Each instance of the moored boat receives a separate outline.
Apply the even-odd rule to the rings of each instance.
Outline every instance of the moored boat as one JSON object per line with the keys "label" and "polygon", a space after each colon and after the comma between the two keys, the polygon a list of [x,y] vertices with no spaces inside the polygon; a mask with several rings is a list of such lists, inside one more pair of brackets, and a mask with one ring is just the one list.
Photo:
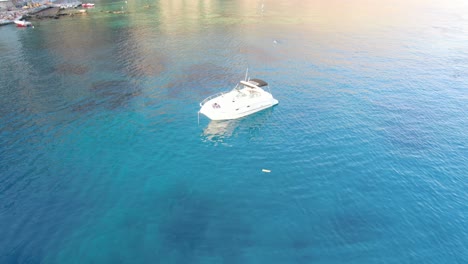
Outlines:
{"label": "moored boat", "polygon": [[17,27],[28,27],[32,26],[32,23],[28,21],[20,20],[15,20],[14,23],[15,23]]}
{"label": "moored boat", "polygon": [[207,98],[200,103],[201,110],[198,112],[203,114],[212,120],[227,120],[240,118],[263,110],[278,104],[278,101],[268,92],[262,89],[261,87],[268,88],[268,83],[259,79],[249,79],[251,80],[242,81],[232,90],[228,92],[220,93],[211,96]]}
{"label": "moored boat", "polygon": [[82,7],[87,8],[93,7],[96,5],[93,3],[84,3],[83,2]]}

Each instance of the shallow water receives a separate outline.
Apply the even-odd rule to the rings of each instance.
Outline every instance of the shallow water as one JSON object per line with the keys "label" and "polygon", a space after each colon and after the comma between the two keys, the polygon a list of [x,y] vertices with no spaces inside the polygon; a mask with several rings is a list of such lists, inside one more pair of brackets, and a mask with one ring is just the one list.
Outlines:
{"label": "shallow water", "polygon": [[[36,21],[31,29],[0,26],[0,263],[468,263],[468,183],[467,179],[468,163],[468,4],[464,1],[328,1],[141,1],[98,1],[88,15]],[[248,66],[251,76],[268,81],[279,106],[239,120],[213,123],[202,117],[197,125],[198,103],[208,95],[231,88],[242,78]],[[111,14],[100,11],[125,10],[127,14]]]}

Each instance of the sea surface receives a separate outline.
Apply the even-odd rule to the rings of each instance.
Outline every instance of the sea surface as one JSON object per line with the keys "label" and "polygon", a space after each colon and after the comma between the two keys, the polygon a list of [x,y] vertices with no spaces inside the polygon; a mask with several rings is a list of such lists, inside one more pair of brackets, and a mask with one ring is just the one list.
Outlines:
{"label": "sea surface", "polygon": [[[132,0],[124,1],[96,0],[96,7],[86,14],[33,21],[34,28],[0,27],[0,263],[335,263],[468,263],[468,1],[390,0],[381,1],[361,0],[248,0],[230,1]],[[198,114],[199,102],[209,95],[233,88],[249,68],[249,77],[266,80],[280,105],[235,121],[213,122]]]}

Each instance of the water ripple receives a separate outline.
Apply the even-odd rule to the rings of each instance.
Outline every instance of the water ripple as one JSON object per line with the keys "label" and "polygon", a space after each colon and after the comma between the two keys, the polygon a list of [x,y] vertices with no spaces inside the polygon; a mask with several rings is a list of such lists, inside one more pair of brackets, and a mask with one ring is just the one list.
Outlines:
{"label": "water ripple", "polygon": [[[422,3],[398,1],[371,3],[355,0],[345,3],[272,0],[247,4],[237,1],[213,1],[101,2],[99,7],[88,10],[88,15],[37,21],[37,27],[23,30],[8,26],[0,27],[0,227],[0,263],[122,262],[233,263],[356,263],[379,262],[463,263],[466,251],[467,155],[466,34],[466,3],[427,1]],[[201,117],[197,126],[198,103],[209,95],[230,89],[243,78],[247,67],[252,78],[266,79],[280,105],[238,120],[217,122]],[[124,9],[124,14],[106,13]]]}

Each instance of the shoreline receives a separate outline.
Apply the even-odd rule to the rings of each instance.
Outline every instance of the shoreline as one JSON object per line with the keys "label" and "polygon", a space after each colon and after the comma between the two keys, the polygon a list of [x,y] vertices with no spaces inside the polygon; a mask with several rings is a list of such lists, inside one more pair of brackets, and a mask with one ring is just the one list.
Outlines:
{"label": "shoreline", "polygon": [[0,12],[0,25],[4,25],[14,23],[15,20],[20,20],[27,16],[33,15],[46,9],[52,8],[54,6],[52,5],[42,5],[34,8],[22,9],[17,9],[8,11],[4,11]]}
{"label": "shoreline", "polygon": [[41,12],[41,11],[52,8],[62,8],[66,9],[71,8],[75,8],[81,5],[83,3],[78,1],[74,3],[61,4],[56,2],[52,4],[50,3],[44,3],[32,8],[13,8],[9,10],[0,11],[0,26],[15,23],[13,22],[17,20],[21,20]]}

